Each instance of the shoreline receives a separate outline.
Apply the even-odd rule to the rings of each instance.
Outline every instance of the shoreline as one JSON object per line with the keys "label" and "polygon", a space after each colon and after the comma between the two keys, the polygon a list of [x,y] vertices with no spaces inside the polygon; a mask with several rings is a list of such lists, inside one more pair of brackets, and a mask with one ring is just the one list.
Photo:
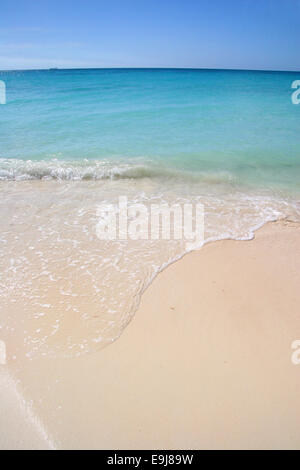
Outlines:
{"label": "shoreline", "polygon": [[189,253],[158,274],[143,294],[138,310],[117,341],[96,353],[78,358],[66,359],[39,358],[24,362],[16,372],[24,388],[25,396],[33,401],[35,411],[57,443],[59,448],[114,448],[123,449],[162,448],[166,449],[257,448],[300,448],[300,440],[297,435],[300,419],[297,395],[300,384],[300,368],[291,363],[291,342],[300,337],[299,293],[300,271],[300,224],[282,221],[267,224],[256,232],[253,240],[247,241],[224,240],[206,244],[201,250]]}
{"label": "shoreline", "polygon": [[30,450],[56,450],[56,446],[48,435],[47,431],[36,414],[33,411],[31,404],[25,400],[19,389],[17,382],[8,370],[6,366],[0,365],[0,446],[1,450],[12,449],[19,450],[23,449]]}

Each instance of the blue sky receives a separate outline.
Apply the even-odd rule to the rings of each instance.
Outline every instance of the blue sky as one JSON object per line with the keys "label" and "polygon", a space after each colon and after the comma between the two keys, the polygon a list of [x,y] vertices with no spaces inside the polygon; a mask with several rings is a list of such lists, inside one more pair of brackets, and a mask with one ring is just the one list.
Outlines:
{"label": "blue sky", "polygon": [[17,69],[59,67],[71,68],[76,67],[189,67],[291,70],[300,70],[300,0],[1,0],[0,9],[0,69]]}

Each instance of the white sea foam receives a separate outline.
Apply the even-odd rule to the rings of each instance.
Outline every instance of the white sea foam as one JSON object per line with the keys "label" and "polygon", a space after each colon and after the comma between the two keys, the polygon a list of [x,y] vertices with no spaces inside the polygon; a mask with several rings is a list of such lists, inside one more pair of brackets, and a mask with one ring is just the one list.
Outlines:
{"label": "white sea foam", "polygon": [[205,211],[205,242],[227,238],[243,240],[251,239],[255,230],[266,222],[288,217],[292,220],[300,221],[300,207],[298,199],[265,190],[244,188],[236,185],[230,177],[221,173],[219,179],[191,179],[171,178],[131,178],[59,182],[55,181],[21,182],[2,181],[1,186],[0,227],[2,236],[0,247],[3,274],[0,285],[3,331],[8,340],[16,337],[24,339],[24,344],[18,344],[16,354],[25,354],[29,360],[36,355],[75,356],[94,351],[112,342],[121,334],[136,310],[143,292],[161,270],[188,252],[184,240],[119,240],[112,242],[99,240],[96,235],[98,203],[116,203],[119,195],[126,195],[129,202],[148,204],[160,202],[181,204],[193,202],[203,204]]}
{"label": "white sea foam", "polygon": [[203,171],[196,172],[178,170],[157,165],[144,163],[131,163],[131,164],[119,162],[115,164],[108,161],[87,160],[69,161],[59,160],[55,159],[38,161],[32,160],[8,159],[0,158],[0,181],[52,180],[71,181],[87,180],[126,179],[161,178],[175,178],[204,181],[214,184],[225,182],[234,182],[235,178],[233,174],[225,171]]}

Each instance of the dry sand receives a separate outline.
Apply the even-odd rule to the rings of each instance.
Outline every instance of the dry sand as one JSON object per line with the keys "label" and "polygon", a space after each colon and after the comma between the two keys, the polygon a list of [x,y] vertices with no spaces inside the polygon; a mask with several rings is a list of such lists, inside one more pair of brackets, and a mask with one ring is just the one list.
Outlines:
{"label": "dry sand", "polygon": [[25,362],[19,377],[25,388],[25,397],[32,399],[36,411],[59,448],[162,449],[300,448],[300,365],[293,365],[291,343],[300,337],[300,225],[283,222],[267,225],[256,233],[255,240],[247,242],[225,241],[209,244],[198,252],[191,253],[162,272],[144,294],[138,311],[133,320],[116,342],[95,354],[74,359],[57,360],[42,359]]}

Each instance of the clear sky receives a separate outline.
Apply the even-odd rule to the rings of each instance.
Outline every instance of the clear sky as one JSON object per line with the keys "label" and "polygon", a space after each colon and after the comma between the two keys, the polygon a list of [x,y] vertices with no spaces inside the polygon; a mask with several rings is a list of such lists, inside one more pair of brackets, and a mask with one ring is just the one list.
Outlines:
{"label": "clear sky", "polygon": [[16,69],[62,67],[170,67],[223,68],[288,70],[300,70],[300,0],[0,0],[0,69]]}

